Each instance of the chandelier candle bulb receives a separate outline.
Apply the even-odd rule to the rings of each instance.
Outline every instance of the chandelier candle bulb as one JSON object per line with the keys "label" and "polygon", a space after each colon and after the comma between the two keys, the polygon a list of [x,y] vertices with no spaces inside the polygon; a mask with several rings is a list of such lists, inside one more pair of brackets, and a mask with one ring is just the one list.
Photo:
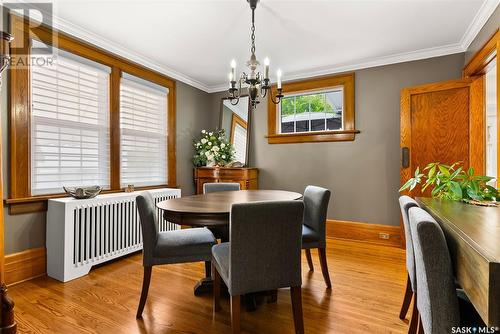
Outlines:
{"label": "chandelier candle bulb", "polygon": [[235,77],[236,61],[233,59],[231,62],[231,74],[232,80],[230,81],[233,81],[236,76]]}
{"label": "chandelier candle bulb", "polygon": [[269,58],[266,57],[264,60],[265,70],[265,79],[269,79],[269,68],[270,62]]}
{"label": "chandelier candle bulb", "polygon": [[277,88],[280,89],[282,88],[282,72],[283,71],[279,70],[277,72]]}

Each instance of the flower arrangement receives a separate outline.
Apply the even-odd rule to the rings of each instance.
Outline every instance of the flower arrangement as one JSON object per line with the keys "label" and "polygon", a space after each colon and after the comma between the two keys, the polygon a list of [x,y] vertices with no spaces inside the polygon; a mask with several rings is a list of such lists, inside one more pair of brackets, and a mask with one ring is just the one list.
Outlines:
{"label": "flower arrangement", "polygon": [[211,132],[204,130],[201,131],[201,138],[194,141],[195,154],[193,158],[193,162],[195,166],[210,166],[219,165],[223,166],[233,161],[234,155],[234,149],[231,143],[227,140],[224,129],[222,129]]}

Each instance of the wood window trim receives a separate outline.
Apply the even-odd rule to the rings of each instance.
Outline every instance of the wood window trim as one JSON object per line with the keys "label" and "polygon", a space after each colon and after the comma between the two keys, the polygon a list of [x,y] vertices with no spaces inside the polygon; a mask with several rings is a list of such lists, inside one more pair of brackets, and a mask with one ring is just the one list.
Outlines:
{"label": "wood window trim", "polygon": [[[319,90],[339,86],[343,86],[344,102],[343,118],[344,130],[332,131],[320,131],[301,133],[293,133],[281,134],[277,132],[277,118],[279,114],[278,105],[275,105],[268,97],[268,135],[266,136],[269,144],[303,143],[304,142],[324,142],[347,141],[353,141],[356,134],[361,132],[355,129],[355,117],[354,88],[355,86],[354,73],[348,73],[339,75],[303,80],[283,84],[282,87],[285,94]],[[275,96],[277,88],[275,84],[271,88],[271,96]]]}
{"label": "wood window trim", "polygon": [[[497,59],[496,77],[497,95],[497,149],[500,148],[500,117],[498,117],[498,106],[500,106],[500,67],[498,63],[498,56],[500,53],[500,29],[497,29],[487,42],[478,50],[466,65],[463,70],[463,77],[475,79],[483,85],[482,90],[475,94],[476,101],[472,102],[471,106],[476,112],[476,117],[473,119],[474,123],[470,125],[483,130],[485,126],[486,105],[485,98],[485,75],[491,68],[493,60]],[[478,135],[477,141],[482,141],[482,150],[476,154],[483,160],[483,168],[480,172],[484,175],[485,171],[486,157],[486,140],[484,130]],[[500,176],[500,154],[497,154],[497,176]],[[497,188],[500,185],[497,180]],[[483,103],[477,103],[478,100]]]}
{"label": "wood window trim", "polygon": [[[45,25],[31,24],[27,18],[11,13],[10,18],[10,30],[16,41],[22,41],[22,47],[12,48],[12,55],[13,59],[30,54],[29,39],[36,39],[47,44],[52,44],[64,50],[107,66],[111,68],[110,81],[110,146],[110,189],[106,189],[103,193],[122,192],[120,185],[120,124],[119,119],[120,87],[121,73],[125,72],[168,88],[167,119],[167,176],[168,184],[148,187],[138,187],[137,190],[165,187],[177,187],[176,174],[176,83],[173,79],[109,52]],[[10,69],[10,104],[9,111],[10,181],[9,198],[5,200],[11,214],[41,211],[46,210],[48,198],[64,197],[64,193],[51,195],[31,196],[31,180],[30,115],[31,111],[30,90],[30,72],[28,68],[17,68],[13,65]]]}
{"label": "wood window trim", "polygon": [[234,144],[234,137],[236,125],[240,125],[242,127],[246,130],[247,130],[247,122],[244,121],[240,116],[233,112],[232,115],[231,125],[230,142],[232,144]]}
{"label": "wood window trim", "polygon": [[488,70],[490,64],[500,51],[500,29],[497,29],[490,39],[478,50],[465,66],[463,70],[463,76],[464,78],[481,75],[485,74]]}

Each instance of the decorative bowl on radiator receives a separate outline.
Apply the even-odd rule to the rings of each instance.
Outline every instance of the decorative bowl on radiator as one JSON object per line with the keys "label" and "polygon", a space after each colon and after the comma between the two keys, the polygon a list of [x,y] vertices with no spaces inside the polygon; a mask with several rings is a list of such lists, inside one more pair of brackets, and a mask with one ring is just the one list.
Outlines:
{"label": "decorative bowl on radiator", "polygon": [[71,196],[76,199],[88,199],[96,197],[102,190],[103,189],[99,186],[81,187],[64,187],[63,185],[63,188],[67,194]]}

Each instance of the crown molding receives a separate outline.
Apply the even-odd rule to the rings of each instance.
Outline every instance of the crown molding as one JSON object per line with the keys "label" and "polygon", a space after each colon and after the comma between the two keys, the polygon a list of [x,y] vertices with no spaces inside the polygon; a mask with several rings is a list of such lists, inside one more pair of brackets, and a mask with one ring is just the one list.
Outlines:
{"label": "crown molding", "polygon": [[486,0],[482,5],[476,14],[474,18],[467,28],[465,32],[460,41],[460,44],[465,52],[483,27],[494,12],[500,3],[500,0]]}
{"label": "crown molding", "polygon": [[[209,90],[208,86],[198,80],[195,79],[181,73],[163,64],[157,62],[148,57],[135,52],[130,51],[118,44],[90,31],[80,26],[63,19],[55,14],[56,10],[52,13],[46,13],[42,8],[36,8],[43,14],[52,15],[53,20],[52,24],[54,29],[71,35],[119,56],[135,62],[143,66],[167,76],[171,78],[182,82],[206,92]],[[18,0],[19,3],[32,6],[36,6],[36,3],[29,0]]]}
{"label": "crown molding", "polygon": [[72,35],[73,36],[95,45],[108,51],[149,68],[160,73],[204,91],[209,92],[209,87],[203,83],[195,79],[181,73],[163,64],[157,62],[148,57],[135,52],[133,52],[111,41],[89,31],[81,27],[58,17],[54,17],[54,27],[58,30]]}
{"label": "crown molding", "polygon": [[[392,55],[366,59],[360,62],[350,63],[329,67],[322,67],[308,70],[286,73],[286,81],[290,81],[327,75],[358,70],[406,62],[426,59],[448,55],[464,52],[465,51],[459,43],[449,45],[396,54]],[[220,92],[227,89],[227,84],[217,85],[209,86],[209,93]]]}
{"label": "crown molding", "polygon": [[[458,43],[437,47],[430,48],[362,60],[357,62],[293,72],[286,74],[287,81],[296,80],[307,78],[357,70],[430,58],[465,52],[500,3],[500,0],[485,0],[467,28],[464,34]],[[228,84],[224,83],[213,85],[209,85],[175,70],[163,64],[157,62],[148,57],[135,52],[132,52],[115,43],[80,26],[63,19],[53,14],[53,24],[55,28],[61,31],[72,35],[118,55],[134,61],[144,66],[182,82],[209,93],[220,92],[226,90]],[[33,3],[28,0],[19,0],[20,3]]]}

